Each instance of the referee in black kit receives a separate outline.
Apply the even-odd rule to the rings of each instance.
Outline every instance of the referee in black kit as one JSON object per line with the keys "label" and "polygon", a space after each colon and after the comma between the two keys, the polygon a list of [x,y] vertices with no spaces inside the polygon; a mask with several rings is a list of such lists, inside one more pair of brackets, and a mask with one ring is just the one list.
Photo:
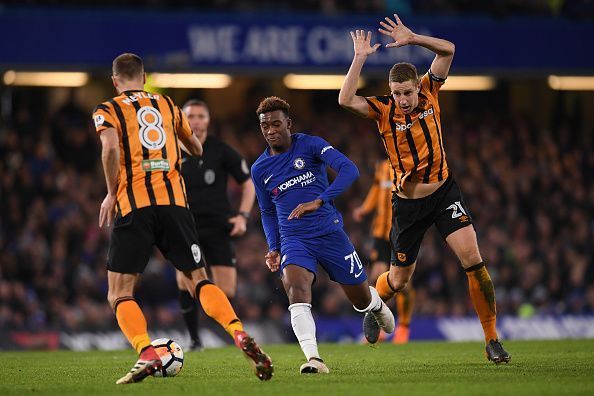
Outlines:
{"label": "referee in black kit", "polygon": [[[237,271],[231,237],[238,237],[245,234],[249,216],[255,200],[255,190],[246,161],[231,147],[216,137],[208,136],[207,130],[210,122],[209,108],[205,102],[195,99],[184,103],[183,110],[189,121],[191,129],[203,145],[203,157],[192,157],[184,154],[182,161],[182,172],[185,182],[189,206],[195,220],[198,232],[200,245],[203,251],[214,283],[231,299],[235,296]],[[201,350],[202,346],[198,333],[198,312],[196,302],[183,285],[183,275],[178,271],[176,277],[179,291],[181,310],[192,340],[191,350]],[[227,193],[227,182],[229,173],[241,187],[242,195],[238,212],[232,210]]]}

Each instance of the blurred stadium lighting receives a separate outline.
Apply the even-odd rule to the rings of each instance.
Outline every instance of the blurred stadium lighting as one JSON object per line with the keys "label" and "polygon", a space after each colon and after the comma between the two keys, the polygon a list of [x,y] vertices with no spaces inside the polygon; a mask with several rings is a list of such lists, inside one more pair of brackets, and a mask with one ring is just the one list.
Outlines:
{"label": "blurred stadium lighting", "polygon": [[224,74],[206,74],[184,73],[153,73],[149,75],[149,81],[151,85],[161,88],[227,88],[231,83],[232,79],[230,75]]}
{"label": "blurred stadium lighting", "polygon": [[494,89],[496,85],[496,81],[494,77],[486,76],[448,76],[447,81],[440,90],[461,91],[483,91],[490,90]]}
{"label": "blurred stadium lighting", "polygon": [[[312,90],[339,90],[341,87],[345,77],[344,75],[311,75],[287,74],[283,79],[285,86],[291,89]],[[358,82],[358,88],[365,86],[365,80],[361,77]]]}
{"label": "blurred stadium lighting", "polygon": [[548,78],[548,83],[550,88],[554,90],[594,90],[594,77],[590,76],[564,76],[550,75]]}
{"label": "blurred stadium lighting", "polygon": [[12,70],[7,70],[3,76],[3,81],[5,85],[20,86],[32,86],[55,87],[80,87],[85,85],[89,79],[88,73],[82,72],[19,72]]}

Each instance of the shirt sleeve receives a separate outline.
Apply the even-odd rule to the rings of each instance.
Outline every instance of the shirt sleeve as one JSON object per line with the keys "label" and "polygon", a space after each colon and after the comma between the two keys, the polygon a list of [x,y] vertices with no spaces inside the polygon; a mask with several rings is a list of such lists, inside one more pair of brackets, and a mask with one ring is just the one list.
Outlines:
{"label": "shirt sleeve", "polygon": [[359,171],[355,164],[347,158],[344,154],[337,150],[325,140],[319,137],[311,136],[311,146],[314,151],[314,155],[327,165],[336,171],[337,175],[333,182],[328,187],[318,198],[324,202],[328,202],[333,200],[350,186],[359,176]]}
{"label": "shirt sleeve", "polygon": [[277,250],[280,251],[280,235],[278,222],[278,218],[276,212],[276,208],[270,196],[265,189],[261,176],[256,176],[257,172],[256,173],[252,166],[252,178],[255,188],[258,203],[261,213],[262,224],[267,242],[269,247],[269,251]]}
{"label": "shirt sleeve", "polygon": [[246,162],[241,155],[230,146],[225,144],[225,160],[223,166],[226,171],[234,178],[237,183],[242,184],[250,178],[250,172]]}
{"label": "shirt sleeve", "polygon": [[115,128],[117,124],[114,117],[112,113],[113,111],[111,107],[106,103],[102,103],[95,107],[92,117],[94,122],[95,128],[97,133],[100,133],[104,130],[110,128]]}
{"label": "shirt sleeve", "polygon": [[179,136],[188,137],[192,135],[192,131],[187,118],[183,111],[177,106],[175,106],[176,118],[177,132]]}
{"label": "shirt sleeve", "polygon": [[434,75],[430,69],[426,74],[422,76],[421,81],[421,86],[423,90],[427,90],[432,97],[437,97],[440,89],[446,81],[446,78],[441,78]]}
{"label": "shirt sleeve", "polygon": [[390,100],[389,96],[373,96],[369,97],[365,97],[368,107],[368,112],[367,117],[375,120],[379,120],[386,116],[389,110],[389,106]]}

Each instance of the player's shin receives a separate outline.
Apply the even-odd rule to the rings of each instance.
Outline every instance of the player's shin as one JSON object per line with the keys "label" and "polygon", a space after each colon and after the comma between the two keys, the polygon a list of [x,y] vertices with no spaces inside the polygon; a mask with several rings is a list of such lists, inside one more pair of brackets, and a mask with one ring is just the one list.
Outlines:
{"label": "player's shin", "polygon": [[305,303],[296,303],[290,305],[289,308],[293,330],[304,354],[308,361],[313,358],[320,359],[317,345],[316,334],[316,326],[311,311],[311,304]]}
{"label": "player's shin", "polygon": [[376,288],[379,295],[383,301],[388,301],[393,297],[396,292],[390,284],[389,279],[389,271],[388,271],[381,274],[378,278],[376,282]]}
{"label": "player's shin", "polygon": [[216,321],[233,337],[234,337],[236,331],[243,331],[243,325],[239,320],[227,297],[221,289],[208,280],[203,280],[196,285],[196,297],[200,302],[206,314]]}
{"label": "player's shin", "polygon": [[483,262],[468,268],[465,271],[468,278],[469,292],[475,310],[481,322],[487,344],[491,340],[497,340],[496,323],[496,307],[494,287],[491,279]]}
{"label": "player's shin", "polygon": [[179,299],[181,311],[182,315],[192,341],[192,348],[201,347],[201,343],[198,334],[198,311],[196,301],[192,296],[189,291],[185,290],[179,290]]}
{"label": "player's shin", "polygon": [[114,309],[118,324],[120,328],[130,343],[139,354],[144,348],[150,345],[150,339],[147,330],[147,322],[140,308],[133,297],[125,297],[117,300],[114,305]]}

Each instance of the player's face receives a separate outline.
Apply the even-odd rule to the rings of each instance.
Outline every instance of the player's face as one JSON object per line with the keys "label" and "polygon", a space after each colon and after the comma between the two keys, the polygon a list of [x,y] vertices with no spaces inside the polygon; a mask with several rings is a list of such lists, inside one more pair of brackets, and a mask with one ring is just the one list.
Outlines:
{"label": "player's face", "polygon": [[260,123],[260,127],[263,134],[270,147],[274,149],[283,149],[291,145],[291,136],[290,132],[291,124],[291,120],[287,117],[283,111],[279,110],[265,113],[259,115]]}
{"label": "player's face", "polygon": [[209,113],[207,108],[203,106],[195,105],[191,105],[184,108],[184,112],[189,122],[190,126],[192,130],[199,138],[206,133],[209,125],[210,119]]}
{"label": "player's face", "polygon": [[396,103],[401,110],[405,114],[410,114],[418,105],[418,95],[420,88],[419,84],[416,81],[410,80],[402,82],[390,82],[389,85],[392,95]]}

